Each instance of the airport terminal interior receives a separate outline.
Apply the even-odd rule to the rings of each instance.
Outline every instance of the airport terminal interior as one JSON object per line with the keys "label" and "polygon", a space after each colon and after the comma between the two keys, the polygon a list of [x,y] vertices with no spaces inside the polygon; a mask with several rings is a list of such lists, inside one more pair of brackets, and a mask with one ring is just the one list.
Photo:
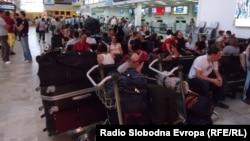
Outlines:
{"label": "airport terminal interior", "polygon": [[[29,42],[33,60],[35,60],[32,63],[23,63],[23,54],[21,46],[20,41],[16,41],[14,49],[16,55],[10,56],[11,64],[5,65],[1,60],[0,75],[1,82],[0,88],[1,92],[0,107],[0,141],[48,141],[74,141],[76,137],[75,131],[71,131],[64,133],[60,135],[54,136],[49,137],[47,133],[42,131],[45,127],[45,118],[40,117],[43,113],[43,111],[39,111],[39,107],[42,106],[42,102],[40,94],[36,89],[39,85],[39,80],[37,74],[38,69],[38,65],[35,59],[37,55],[40,55],[43,51],[43,47],[46,46],[46,43],[39,43],[37,35],[35,31],[35,27],[30,27],[29,36]],[[229,109],[223,109],[215,106],[215,111],[219,113],[219,117],[217,120],[217,115],[213,117],[215,125],[250,125],[250,110],[249,105],[245,104],[241,99],[242,94],[239,91],[236,98],[232,99],[227,97],[225,103],[231,106]],[[51,36],[48,32],[46,35],[46,42],[50,44],[50,36]]]}
{"label": "airport terminal interior", "polygon": [[[5,64],[1,58],[0,63],[0,112],[0,141],[76,141],[84,132],[77,133],[77,130],[70,130],[57,135],[49,136],[47,132],[42,130],[46,127],[46,118],[42,118],[44,113],[43,109],[40,109],[43,105],[40,91],[36,91],[40,83],[38,75],[38,64],[36,60],[36,57],[42,54],[48,45],[51,45],[51,41],[52,33],[48,31],[45,35],[45,42],[39,42],[39,38],[35,26],[31,24],[29,28],[28,38],[30,50],[32,55],[32,62],[24,62],[23,52],[21,43],[17,38],[15,42],[14,49],[15,55],[10,55],[11,64]],[[229,105],[228,109],[215,106],[214,111],[218,114],[213,114],[212,118],[214,125],[250,125],[250,109],[249,105],[243,102],[242,99],[243,85],[238,90],[235,98],[226,97],[225,104]],[[80,128],[81,131],[84,127]],[[163,32],[158,34],[164,34]]]}

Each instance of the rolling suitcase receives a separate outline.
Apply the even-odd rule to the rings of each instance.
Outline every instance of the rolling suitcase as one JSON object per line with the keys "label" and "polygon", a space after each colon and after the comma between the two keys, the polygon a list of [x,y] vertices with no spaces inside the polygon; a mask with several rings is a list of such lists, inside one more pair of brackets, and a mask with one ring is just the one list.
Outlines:
{"label": "rolling suitcase", "polygon": [[97,99],[92,99],[84,102],[81,106],[66,110],[57,112],[52,113],[54,114],[45,113],[46,123],[46,127],[43,131],[47,131],[49,136],[53,135],[57,135],[67,131],[76,129],[80,127],[83,127],[99,123],[106,120],[106,109],[99,99],[95,98]]}
{"label": "rolling suitcase", "polygon": [[91,83],[87,80],[83,81],[80,81],[73,83],[57,86],[40,87],[40,92],[43,105],[43,107],[45,110],[45,112],[47,112],[51,114],[54,112],[64,110],[69,109],[80,106],[81,105],[85,103],[83,102],[93,99],[97,99],[96,95],[95,94],[95,89]]}

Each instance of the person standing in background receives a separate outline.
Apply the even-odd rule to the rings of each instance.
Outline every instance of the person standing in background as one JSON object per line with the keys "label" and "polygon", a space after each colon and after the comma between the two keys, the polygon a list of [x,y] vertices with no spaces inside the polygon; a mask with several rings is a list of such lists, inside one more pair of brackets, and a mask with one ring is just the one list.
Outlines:
{"label": "person standing in background", "polygon": [[192,33],[195,27],[195,22],[193,18],[191,18],[190,21],[190,33]]}
{"label": "person standing in background", "polygon": [[26,13],[23,11],[20,12],[22,21],[20,25],[17,28],[20,33],[21,39],[22,49],[23,47],[24,59],[25,63],[27,63],[32,62],[32,58],[29,46],[28,40],[29,24],[27,19],[26,18]]}
{"label": "person standing in background", "polygon": [[2,46],[2,59],[5,64],[10,64],[11,62],[9,60],[9,46],[7,42],[8,38],[8,33],[9,25],[7,24],[6,23],[4,19],[3,20],[4,15],[4,11],[0,9],[0,42]]}
{"label": "person standing in background", "polygon": [[244,86],[243,94],[242,99],[244,103],[245,101],[245,103],[250,105],[250,86],[249,88],[250,84],[250,40],[249,38],[247,49],[246,47],[245,53],[246,57],[245,55],[246,58],[244,58],[246,62],[246,69],[247,73],[246,80]]}
{"label": "person standing in background", "polygon": [[6,23],[10,26],[8,29],[8,42],[10,49],[10,55],[14,55],[16,54],[13,50],[14,45],[15,43],[15,39],[16,37],[14,32],[15,28],[15,23],[14,19],[10,17],[10,13],[11,12],[7,11],[6,10],[4,19]]}
{"label": "person standing in background", "polygon": [[43,42],[44,44],[45,42],[45,35],[46,25],[45,20],[43,17],[38,23],[39,37],[39,42],[40,42],[42,38]]}
{"label": "person standing in background", "polygon": [[[21,24],[22,20],[19,15],[20,14],[16,13],[15,18],[16,27],[17,26],[19,26]],[[15,26],[15,35],[17,40],[17,36],[18,37],[18,41],[20,41],[21,40],[19,32]]]}

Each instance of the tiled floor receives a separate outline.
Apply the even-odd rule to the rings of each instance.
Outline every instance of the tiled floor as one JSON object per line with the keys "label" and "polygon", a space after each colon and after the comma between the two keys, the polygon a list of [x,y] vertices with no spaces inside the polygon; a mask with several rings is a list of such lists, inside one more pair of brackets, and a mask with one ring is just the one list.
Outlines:
{"label": "tiled floor", "polygon": [[[42,131],[45,126],[45,119],[40,117],[44,112],[37,109],[42,105],[42,103],[39,92],[35,91],[39,84],[39,80],[37,76],[37,72],[38,66],[37,62],[35,61],[35,57],[40,54],[42,50],[41,47],[43,43],[39,43],[35,32],[35,28],[31,26],[29,36],[29,43],[33,58],[33,63],[27,63],[29,64],[23,62],[23,54],[21,46],[18,40],[15,45],[14,50],[17,54],[10,57],[11,64],[6,65],[0,60],[0,141],[71,141],[76,140],[76,136],[70,132],[65,133],[58,136],[49,137],[47,133]],[[220,117],[214,124],[246,124],[250,125],[250,106],[244,103],[240,99],[240,92],[237,98],[233,99],[227,98],[225,102],[230,105],[230,109],[223,109],[216,107],[215,110],[219,113]],[[46,40],[49,41],[50,34],[46,34]]]}

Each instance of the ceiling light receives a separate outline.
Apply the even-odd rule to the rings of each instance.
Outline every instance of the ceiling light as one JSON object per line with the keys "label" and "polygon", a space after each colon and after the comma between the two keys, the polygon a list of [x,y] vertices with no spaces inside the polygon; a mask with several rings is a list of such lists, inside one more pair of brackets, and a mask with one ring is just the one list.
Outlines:
{"label": "ceiling light", "polygon": [[166,5],[166,3],[162,1],[156,1],[154,2],[162,5]]}

